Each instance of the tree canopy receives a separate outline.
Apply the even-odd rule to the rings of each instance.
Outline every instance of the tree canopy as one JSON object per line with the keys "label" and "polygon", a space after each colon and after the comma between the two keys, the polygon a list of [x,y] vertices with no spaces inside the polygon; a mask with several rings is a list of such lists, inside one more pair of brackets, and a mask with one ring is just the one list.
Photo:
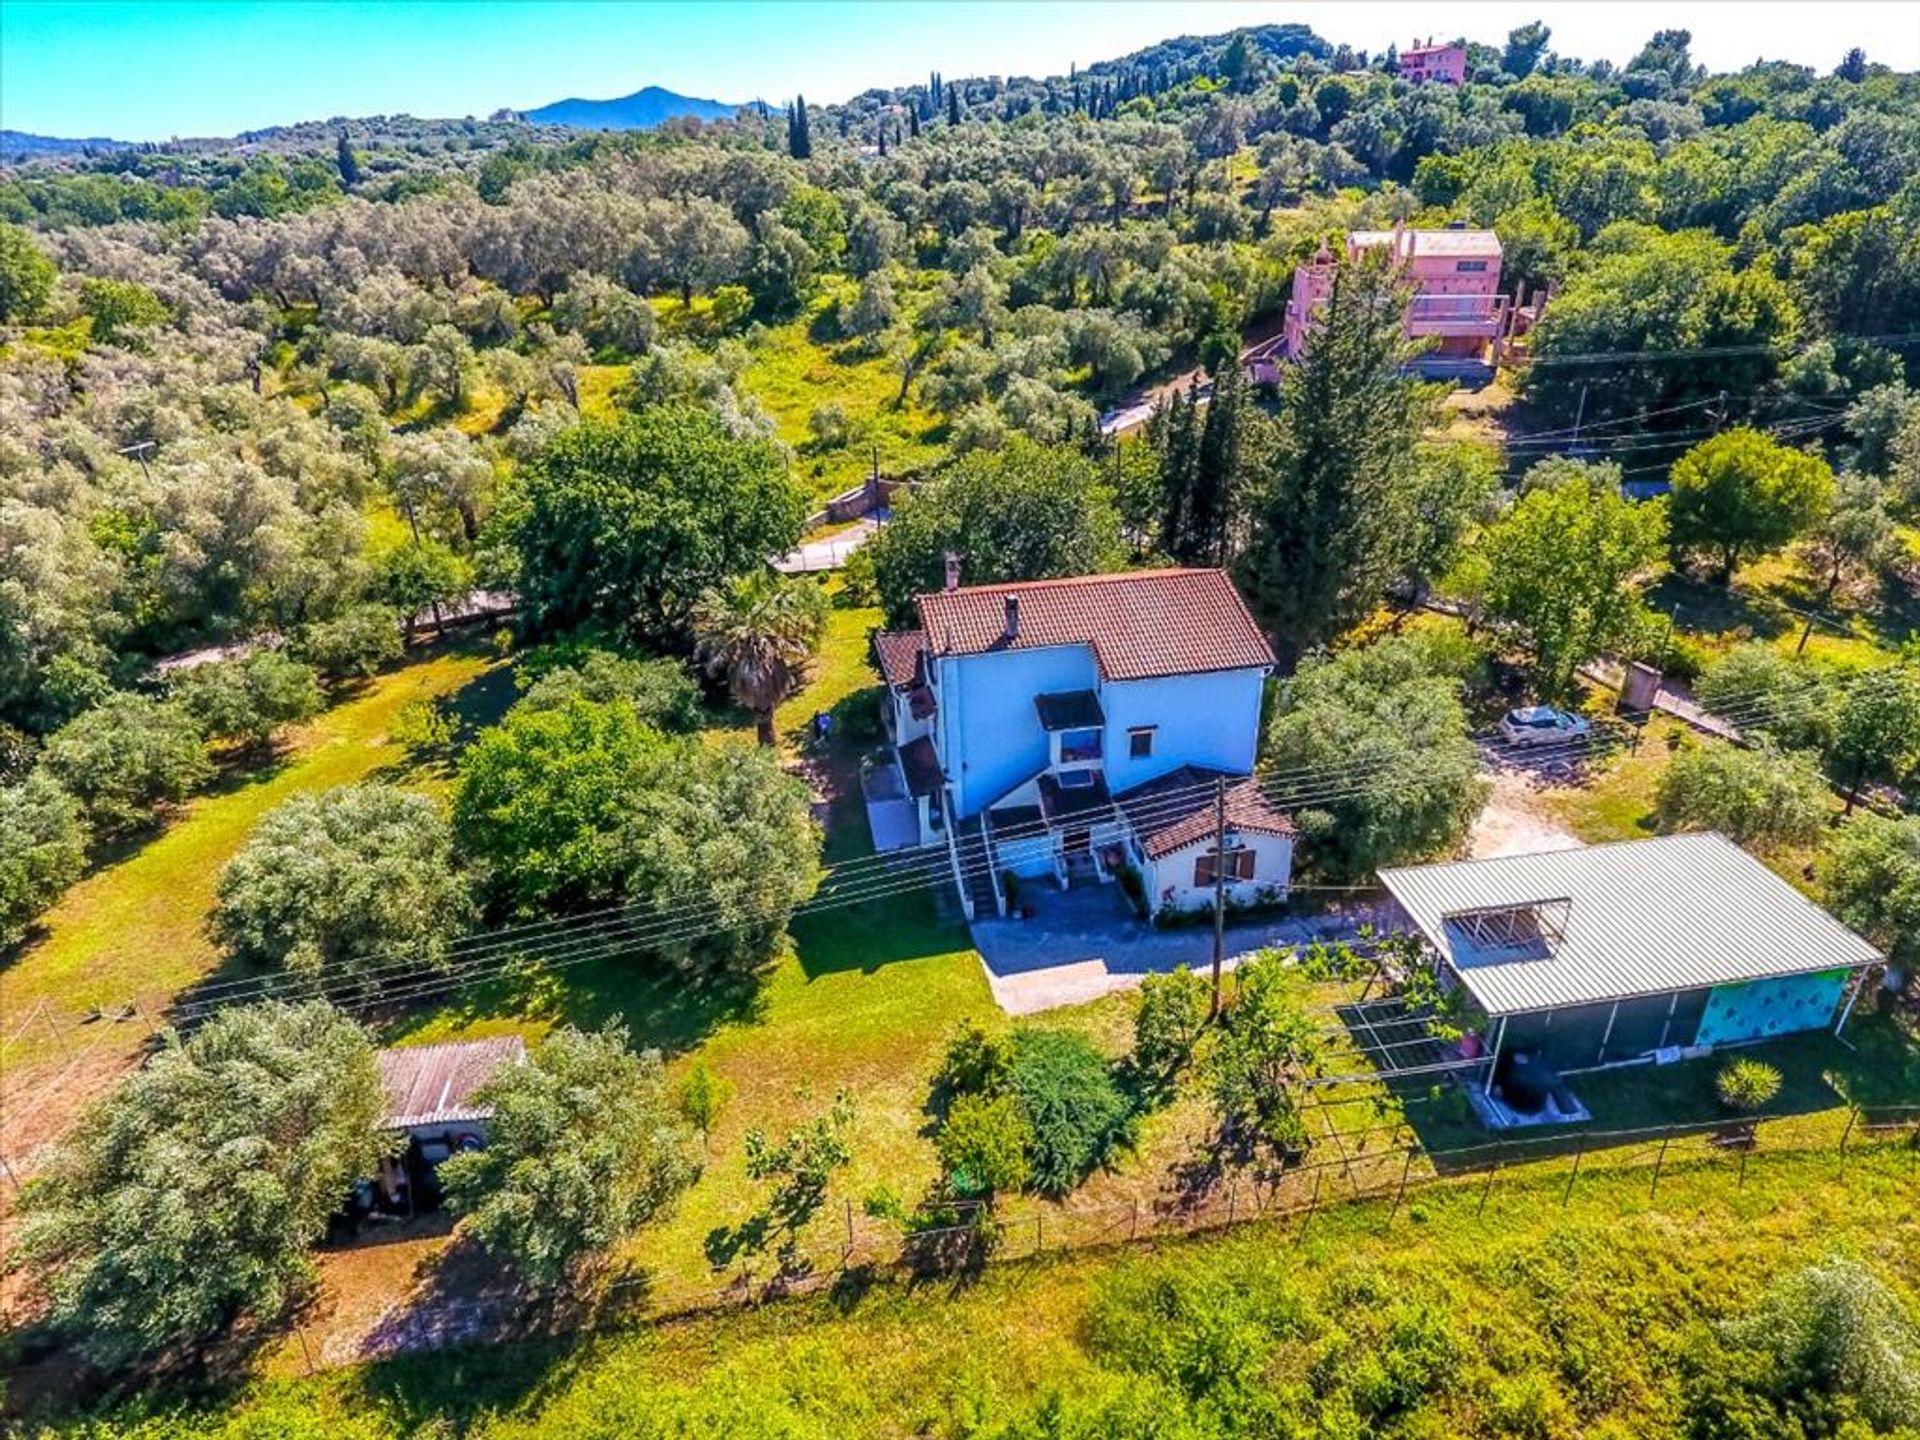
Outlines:
{"label": "tree canopy", "polygon": [[517,557],[520,599],[536,632],[554,633],[589,620],[601,620],[620,632],[666,641],[680,637],[701,591],[763,566],[769,557],[787,551],[798,539],[802,501],[775,448],[764,441],[734,438],[712,414],[684,407],[655,407],[611,421],[587,420],[554,438],[519,469],[506,506],[507,528]]}
{"label": "tree canopy", "polygon": [[237,1320],[274,1321],[312,1276],[306,1248],[319,1238],[354,1180],[372,1173],[393,1142],[377,1130],[387,1106],[367,1032],[322,1002],[294,1006],[272,1003],[223,1009],[189,1037],[171,1036],[153,1058],[87,1111],[42,1173],[20,1191],[19,1254],[46,1292],[53,1317],[86,1356],[109,1368],[176,1353],[211,1342]]}

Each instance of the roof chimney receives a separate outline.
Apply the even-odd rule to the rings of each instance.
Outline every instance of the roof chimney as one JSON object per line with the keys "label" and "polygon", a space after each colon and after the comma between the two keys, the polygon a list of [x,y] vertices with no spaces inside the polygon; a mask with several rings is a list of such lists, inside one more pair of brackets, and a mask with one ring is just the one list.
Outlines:
{"label": "roof chimney", "polygon": [[1005,635],[1008,640],[1017,640],[1019,635],[1019,597],[1011,594],[1005,597]]}
{"label": "roof chimney", "polygon": [[956,590],[960,585],[961,558],[957,551],[947,550],[944,557],[944,589],[948,591]]}

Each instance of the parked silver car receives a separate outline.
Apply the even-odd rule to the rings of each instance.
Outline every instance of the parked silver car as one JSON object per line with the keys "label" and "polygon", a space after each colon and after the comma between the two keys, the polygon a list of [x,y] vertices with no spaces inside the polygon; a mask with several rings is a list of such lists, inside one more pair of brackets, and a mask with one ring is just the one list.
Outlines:
{"label": "parked silver car", "polygon": [[1583,717],[1548,706],[1532,706],[1508,710],[1498,727],[1503,740],[1514,747],[1529,747],[1585,739],[1591,732],[1590,722]]}

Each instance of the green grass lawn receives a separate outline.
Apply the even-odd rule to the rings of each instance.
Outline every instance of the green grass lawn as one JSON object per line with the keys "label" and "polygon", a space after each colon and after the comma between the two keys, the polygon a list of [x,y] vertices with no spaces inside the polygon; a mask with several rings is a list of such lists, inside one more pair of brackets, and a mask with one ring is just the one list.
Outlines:
{"label": "green grass lawn", "polygon": [[[190,802],[161,832],[81,879],[45,917],[42,934],[0,973],[0,1011],[17,1016],[43,998],[62,1013],[123,1004],[138,996],[148,1005],[162,1001],[213,972],[220,960],[206,929],[220,869],[243,844],[261,816],[294,795],[349,784],[386,771],[406,778],[405,753],[387,734],[399,710],[417,700],[449,701],[458,709],[495,708],[503,664],[477,645],[431,650],[352,689],[318,718],[287,736],[272,762],[227,774],[212,792]],[[11,1067],[53,1057],[51,1037],[36,1026],[3,1056]]]}
{"label": "green grass lawn", "polygon": [[[220,1412],[188,1412],[152,1440],[189,1434],[370,1436],[449,1432],[498,1440],[669,1434],[779,1435],[793,1440],[1117,1434],[1106,1426],[1059,1428],[1043,1417],[1061,1405],[1131,1395],[1132,1435],[1180,1435],[1189,1402],[1205,1396],[1244,1418],[1271,1404],[1304,1434],[1622,1438],[1675,1434],[1688,1356],[1701,1353],[1689,1326],[1746,1312],[1772,1278],[1840,1250],[1863,1261],[1912,1306],[1920,1261],[1920,1225],[1906,1159],[1884,1152],[1837,1168],[1831,1157],[1754,1156],[1736,1181],[1737,1158],[1670,1165],[1655,1192],[1645,1174],[1505,1175],[1485,1194],[1478,1176],[1420,1193],[1401,1206],[1379,1201],[1130,1251],[1062,1254],[990,1268],[971,1282],[917,1284],[880,1278],[806,1299],[605,1334],[404,1358],[308,1380],[257,1383]],[[1434,1336],[1437,1367],[1380,1369],[1419,1336]],[[1369,1423],[1353,1407],[1379,1394],[1397,1395],[1394,1426]]]}

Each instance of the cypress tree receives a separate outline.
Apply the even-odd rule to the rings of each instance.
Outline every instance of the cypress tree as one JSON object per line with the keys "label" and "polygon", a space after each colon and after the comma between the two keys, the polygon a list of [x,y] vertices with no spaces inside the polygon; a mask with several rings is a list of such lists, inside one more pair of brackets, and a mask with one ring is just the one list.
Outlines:
{"label": "cypress tree", "polygon": [[887,126],[883,120],[878,129],[878,153],[881,158],[886,158],[888,151]]}
{"label": "cypress tree", "polygon": [[342,189],[351,190],[359,183],[361,176],[359,165],[350,144],[347,132],[343,129],[339,132],[337,144],[337,161]]}
{"label": "cypress tree", "polygon": [[948,111],[948,125],[957,126],[961,123],[961,117],[958,92],[952,87],[947,87],[946,92]]}
{"label": "cypress tree", "polygon": [[1417,531],[1415,451],[1426,417],[1419,386],[1402,371],[1409,352],[1402,329],[1406,297],[1378,254],[1358,264],[1339,263],[1321,327],[1285,380],[1285,433],[1260,509],[1252,517],[1249,548],[1237,564],[1243,589],[1253,609],[1295,655],[1338,634],[1371,612],[1403,565]]}
{"label": "cypress tree", "polygon": [[800,160],[810,159],[812,153],[808,115],[804,97],[798,95],[789,113],[789,150],[791,157]]}
{"label": "cypress tree", "polygon": [[1168,554],[1183,561],[1191,552],[1192,502],[1195,488],[1198,454],[1196,382],[1184,396],[1177,390],[1168,403],[1160,457],[1162,498],[1161,545]]}
{"label": "cypress tree", "polygon": [[918,108],[909,108],[908,113],[909,137],[918,139],[920,133],[920,116]]}
{"label": "cypress tree", "polygon": [[1222,565],[1228,560],[1240,488],[1245,408],[1245,386],[1243,373],[1237,358],[1221,366],[1213,375],[1213,390],[1198,443],[1186,536],[1188,552],[1178,557],[1186,564]]}

